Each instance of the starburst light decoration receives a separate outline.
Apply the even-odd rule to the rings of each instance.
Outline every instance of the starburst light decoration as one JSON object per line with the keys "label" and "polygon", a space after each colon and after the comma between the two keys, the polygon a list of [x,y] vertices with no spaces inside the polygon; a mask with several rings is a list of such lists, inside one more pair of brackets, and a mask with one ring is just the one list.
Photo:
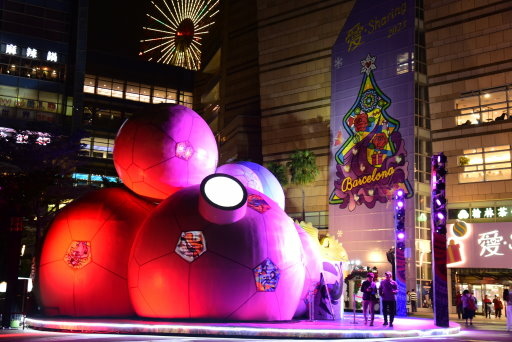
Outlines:
{"label": "starburst light decoration", "polygon": [[208,33],[209,27],[214,24],[213,18],[218,12],[217,8],[219,0],[157,0],[152,1],[151,12],[146,14],[150,21],[150,25],[143,28],[149,37],[141,40],[143,48],[139,55],[144,56],[150,61],[178,66],[191,70],[199,70],[201,53],[200,49],[202,37]]}

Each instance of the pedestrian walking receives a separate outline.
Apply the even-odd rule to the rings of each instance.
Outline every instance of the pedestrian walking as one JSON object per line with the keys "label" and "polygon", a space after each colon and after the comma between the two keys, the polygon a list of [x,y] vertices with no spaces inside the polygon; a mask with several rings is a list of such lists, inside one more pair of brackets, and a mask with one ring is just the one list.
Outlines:
{"label": "pedestrian walking", "polygon": [[462,295],[459,290],[456,295],[456,309],[459,321],[461,319],[462,319],[463,310],[462,305]]}
{"label": "pedestrian walking", "polygon": [[498,295],[495,295],[495,297],[493,300],[494,307],[495,313],[495,317],[496,319],[500,319],[501,317],[501,312],[503,308],[503,304]]}
{"label": "pedestrian walking", "polygon": [[417,295],[414,288],[412,289],[411,290],[409,296],[410,296],[411,308],[412,313],[418,312],[417,311]]}
{"label": "pedestrian walking", "polygon": [[509,289],[505,289],[503,294],[503,298],[505,302],[506,306],[506,325],[507,331],[512,331],[512,296],[509,291]]}
{"label": "pedestrian walking", "polygon": [[411,304],[410,295],[410,291],[407,291],[406,296],[407,300],[406,301],[406,313],[409,315],[411,312]]}
{"label": "pedestrian walking", "polygon": [[384,321],[383,325],[386,326],[388,325],[388,315],[389,317],[389,327],[393,327],[394,318],[396,311],[396,295],[398,292],[398,287],[396,282],[392,278],[392,274],[389,270],[385,274],[385,279],[381,281],[379,289],[379,295],[381,296],[383,304],[383,313]]}
{"label": "pedestrian walking", "polygon": [[492,302],[488,297],[486,294],[483,300],[484,310],[485,317],[490,319],[491,318],[491,314],[492,310],[491,308]]}
{"label": "pedestrian walking", "polygon": [[365,326],[368,321],[368,316],[370,316],[370,326],[374,326],[374,310],[376,301],[377,287],[374,281],[374,274],[370,272],[367,275],[367,280],[364,281],[361,286],[361,291],[363,294],[363,313],[365,322]]}
{"label": "pedestrian walking", "polygon": [[472,321],[475,315],[475,313],[477,308],[476,304],[477,304],[476,298],[466,289],[465,291],[464,289],[461,299],[462,299],[463,313],[463,317],[466,321],[466,326],[468,325],[468,321],[469,321],[469,325],[473,325]]}

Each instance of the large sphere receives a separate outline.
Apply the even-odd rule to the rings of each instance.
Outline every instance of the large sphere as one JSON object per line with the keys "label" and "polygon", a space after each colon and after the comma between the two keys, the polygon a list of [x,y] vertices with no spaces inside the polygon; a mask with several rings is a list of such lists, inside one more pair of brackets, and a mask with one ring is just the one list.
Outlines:
{"label": "large sphere", "polygon": [[217,167],[216,173],[221,173],[230,175],[238,179],[245,187],[253,189],[263,193],[263,186],[257,174],[253,171],[247,167],[241,164],[225,164]]}
{"label": "large sphere", "polygon": [[301,262],[301,251],[300,240],[291,219],[268,197],[252,189],[247,189],[248,197],[245,215],[234,223],[219,225],[208,222],[200,215],[198,207],[200,187],[194,186],[179,191],[161,203],[142,226],[135,240],[129,263],[129,285],[132,302],[138,315],[146,317],[218,319],[223,320],[288,320],[292,318],[299,302],[304,280],[304,268]]}
{"label": "large sphere", "polygon": [[114,164],[121,179],[131,190],[138,194],[157,201],[164,199],[180,189],[192,185],[199,184],[204,177],[215,172],[217,166],[218,152],[215,138],[207,123],[195,111],[180,105],[155,105],[148,108],[146,113],[132,117],[125,122],[119,131],[115,141],[114,154]]}
{"label": "large sphere", "polygon": [[39,270],[40,292],[43,311],[46,315],[87,316],[128,316],[134,313],[129,298],[127,283],[127,264],[130,251],[137,228],[155,206],[136,197],[127,191],[117,188],[111,188],[91,192],[70,204],[59,213],[51,226],[43,245]]}
{"label": "large sphere", "polygon": [[247,167],[253,171],[259,178],[262,184],[263,188],[263,193],[269,197],[273,200],[284,210],[285,206],[285,197],[283,189],[281,185],[277,179],[269,170],[262,166],[256,163],[245,161],[237,162],[237,163]]}

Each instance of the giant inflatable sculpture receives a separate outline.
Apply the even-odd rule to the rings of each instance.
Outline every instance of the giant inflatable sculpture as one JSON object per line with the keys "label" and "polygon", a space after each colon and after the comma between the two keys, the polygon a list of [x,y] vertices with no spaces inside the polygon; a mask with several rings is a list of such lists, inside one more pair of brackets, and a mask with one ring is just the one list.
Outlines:
{"label": "giant inflatable sculpture", "polygon": [[284,193],[276,178],[265,167],[247,161],[217,167],[218,152],[213,134],[200,116],[188,108],[178,105],[149,107],[146,113],[132,117],[122,126],[115,141],[114,164],[121,179],[129,190],[117,188],[94,191],[77,200],[60,212],[51,226],[44,243],[39,267],[40,301],[45,314],[50,316],[63,315],[76,317],[127,316],[135,314],[143,317],[188,319],[251,320],[265,321],[286,320],[306,315],[309,295],[319,284],[326,267],[320,251],[320,244],[284,213]]}

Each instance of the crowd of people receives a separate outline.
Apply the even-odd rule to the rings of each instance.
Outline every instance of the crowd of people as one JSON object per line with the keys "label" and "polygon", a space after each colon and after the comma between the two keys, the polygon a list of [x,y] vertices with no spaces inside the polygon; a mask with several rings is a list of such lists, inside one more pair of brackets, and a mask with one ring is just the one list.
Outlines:
{"label": "crowd of people", "polygon": [[[375,306],[380,300],[382,305],[383,325],[393,327],[396,310],[396,298],[398,291],[398,287],[397,282],[392,279],[392,273],[388,271],[385,274],[385,279],[381,280],[379,288],[376,283],[375,274],[371,272],[367,272],[367,279],[362,282],[360,290],[362,293],[364,323],[374,327],[375,310]],[[482,302],[482,312],[486,318],[491,319],[494,312],[494,319],[501,319],[503,310],[506,320],[506,327],[507,331],[512,331],[512,296],[509,292],[509,289],[505,289],[503,293],[503,300],[497,295],[491,300],[488,295],[484,295]],[[478,310],[478,301],[473,292],[467,289],[462,292],[458,291],[455,298],[456,302],[456,310],[459,320],[465,320],[466,326],[472,326],[474,318]],[[411,314],[417,312],[417,302],[418,298],[415,289],[411,289],[411,291],[407,291],[407,314]]]}
{"label": "crowd of people", "polygon": [[[507,331],[512,331],[512,296],[509,292],[509,289],[505,289],[503,293],[503,300],[497,295],[491,300],[488,295],[484,295],[482,302],[482,311],[485,317],[485,318],[491,319],[494,311],[494,319],[501,319],[503,310],[505,309],[505,315],[507,326]],[[473,293],[466,289],[461,295],[460,290],[456,296],[456,311],[459,319],[465,320],[466,325],[473,325],[473,319],[477,310],[477,300]]]}

